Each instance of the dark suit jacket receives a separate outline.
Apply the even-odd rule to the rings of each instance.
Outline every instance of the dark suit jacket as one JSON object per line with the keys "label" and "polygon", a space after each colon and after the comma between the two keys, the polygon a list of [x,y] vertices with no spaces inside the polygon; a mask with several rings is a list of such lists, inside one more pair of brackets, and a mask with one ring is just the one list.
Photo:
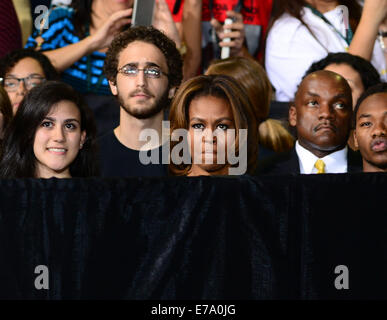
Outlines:
{"label": "dark suit jacket", "polygon": [[[295,174],[300,173],[300,166],[298,157],[295,148],[292,148],[289,152],[278,154],[265,161],[261,162],[257,167],[256,174]],[[348,153],[347,157],[348,165],[348,172],[362,172],[362,159],[359,151],[354,151],[348,147]]]}

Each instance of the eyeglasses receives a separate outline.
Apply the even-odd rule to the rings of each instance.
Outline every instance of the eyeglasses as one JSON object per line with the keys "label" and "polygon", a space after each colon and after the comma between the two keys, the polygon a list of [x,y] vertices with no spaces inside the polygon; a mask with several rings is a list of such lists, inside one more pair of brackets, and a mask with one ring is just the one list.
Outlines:
{"label": "eyeglasses", "polygon": [[20,81],[23,81],[25,86],[27,90],[29,90],[45,81],[45,78],[41,76],[36,75],[32,75],[24,78],[8,77],[4,78],[0,78],[0,82],[3,86],[6,91],[11,92],[17,91],[18,90]]}
{"label": "eyeglasses", "polygon": [[146,78],[150,78],[154,79],[159,78],[163,75],[168,76],[168,74],[163,72],[159,67],[155,66],[149,66],[142,69],[140,69],[137,67],[129,64],[124,66],[119,69],[118,68],[118,73],[122,73],[123,75],[131,77],[136,77],[140,71],[143,71]]}

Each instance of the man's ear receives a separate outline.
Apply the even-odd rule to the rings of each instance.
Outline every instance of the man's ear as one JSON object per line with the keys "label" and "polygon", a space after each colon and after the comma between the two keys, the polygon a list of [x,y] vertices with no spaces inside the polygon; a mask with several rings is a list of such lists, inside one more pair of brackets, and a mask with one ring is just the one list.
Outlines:
{"label": "man's ear", "polygon": [[289,109],[289,124],[294,127],[297,125],[297,114],[296,107],[293,105],[291,105]]}
{"label": "man's ear", "polygon": [[359,150],[359,146],[356,134],[356,130],[353,130],[353,134],[354,144],[357,150],[358,148]]}
{"label": "man's ear", "polygon": [[81,132],[80,147],[80,149],[82,149],[85,142],[86,138],[87,135],[85,130]]}
{"label": "man's ear", "polygon": [[177,88],[178,87],[171,87],[173,88],[169,89],[168,98],[171,99],[173,98],[176,92]]}
{"label": "man's ear", "polygon": [[118,93],[117,89],[116,82],[110,81],[109,79],[109,84],[111,91],[113,95],[117,95]]}

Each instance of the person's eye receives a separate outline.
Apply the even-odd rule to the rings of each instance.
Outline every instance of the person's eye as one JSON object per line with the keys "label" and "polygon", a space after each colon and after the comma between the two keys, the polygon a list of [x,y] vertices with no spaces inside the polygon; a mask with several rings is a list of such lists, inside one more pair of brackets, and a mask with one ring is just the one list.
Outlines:
{"label": "person's eye", "polygon": [[43,121],[41,125],[42,127],[49,128],[53,127],[53,125],[54,125],[52,121]]}
{"label": "person's eye", "polygon": [[373,124],[372,123],[368,121],[369,122],[364,122],[360,123],[360,127],[369,127]]}
{"label": "person's eye", "polygon": [[314,100],[307,102],[307,106],[312,107],[316,107],[318,104],[318,102]]}
{"label": "person's eye", "polygon": [[218,124],[217,127],[218,128],[222,130],[226,130],[230,127],[228,125],[224,124]]}
{"label": "person's eye", "polygon": [[346,104],[342,102],[338,102],[334,104],[334,107],[337,109],[344,109],[346,105]]}
{"label": "person's eye", "polygon": [[138,67],[129,66],[127,66],[123,68],[123,72],[126,74],[131,75],[137,74],[138,69],[136,68]]}
{"label": "person's eye", "polygon": [[77,128],[76,124],[72,123],[66,123],[65,126],[65,128],[71,130],[75,130]]}
{"label": "person's eye", "polygon": [[157,77],[159,77],[161,72],[160,73],[160,69],[155,67],[150,67],[152,68],[147,68],[145,69],[145,73],[150,76]]}
{"label": "person's eye", "polygon": [[194,129],[198,129],[203,130],[204,129],[204,125],[199,123],[195,124],[193,124],[192,127]]}
{"label": "person's eye", "polygon": [[42,82],[38,81],[40,82],[34,81],[33,81],[29,83],[30,87],[35,87],[37,86]]}
{"label": "person's eye", "polygon": [[17,85],[15,81],[10,80],[6,80],[4,83],[4,86],[10,88],[15,87]]}

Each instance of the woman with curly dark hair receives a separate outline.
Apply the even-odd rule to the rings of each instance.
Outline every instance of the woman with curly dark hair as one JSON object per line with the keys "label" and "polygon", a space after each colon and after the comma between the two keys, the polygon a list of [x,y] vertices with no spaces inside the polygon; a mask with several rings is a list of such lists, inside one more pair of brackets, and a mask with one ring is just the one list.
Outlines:
{"label": "woman with curly dark hair", "polygon": [[0,165],[0,177],[5,178],[23,178],[27,177],[40,178],[52,178],[88,177],[98,175],[98,165],[96,155],[96,131],[93,117],[81,95],[70,86],[61,82],[47,81],[31,90],[22,102],[19,109],[5,133],[2,157]]}
{"label": "woman with curly dark hair", "polygon": [[382,77],[386,77],[386,59],[380,44],[376,40],[379,26],[387,15],[387,0],[365,0],[363,10],[357,1],[349,0],[278,0],[274,15],[274,19],[267,38],[265,64],[269,78],[276,90],[276,100],[283,101],[289,101],[293,100],[297,86],[305,72],[312,63],[323,58],[330,52],[348,52],[362,57],[367,60],[371,61]]}

